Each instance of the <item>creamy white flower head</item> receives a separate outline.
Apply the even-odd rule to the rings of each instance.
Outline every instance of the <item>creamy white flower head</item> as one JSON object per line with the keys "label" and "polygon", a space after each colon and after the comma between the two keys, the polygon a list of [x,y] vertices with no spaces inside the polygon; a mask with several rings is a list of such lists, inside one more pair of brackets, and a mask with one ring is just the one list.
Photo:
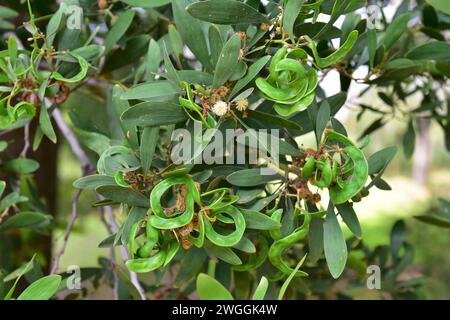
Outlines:
{"label": "creamy white flower head", "polygon": [[221,100],[217,101],[212,108],[212,112],[216,115],[218,116],[222,116],[226,114],[228,112],[229,108],[228,104],[225,102]]}
{"label": "creamy white flower head", "polygon": [[242,112],[246,110],[248,106],[248,100],[246,99],[242,99],[237,101],[236,102],[236,108],[240,111]]}

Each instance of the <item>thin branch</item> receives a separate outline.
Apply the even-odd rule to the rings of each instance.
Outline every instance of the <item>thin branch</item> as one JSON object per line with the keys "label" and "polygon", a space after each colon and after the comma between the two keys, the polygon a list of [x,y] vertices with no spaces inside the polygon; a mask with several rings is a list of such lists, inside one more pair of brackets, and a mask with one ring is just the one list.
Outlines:
{"label": "thin branch", "polygon": [[[51,269],[50,274],[55,274],[57,271],[59,266],[60,260],[65,251],[69,237],[74,225],[75,221],[78,216],[78,201],[82,191],[82,189],[78,189],[75,194],[72,200],[72,214],[64,233],[63,242],[60,248],[55,255],[53,261]],[[85,176],[87,172],[86,170],[83,170],[83,176]]]}
{"label": "thin branch", "polygon": [[[72,150],[80,162],[82,169],[82,176],[86,176],[92,169],[92,165],[71,129],[66,123],[63,118],[62,114],[60,110],[56,108],[53,113],[53,117],[58,127],[66,139],[70,146]],[[73,228],[75,221],[78,216],[78,201],[81,194],[82,190],[77,190],[73,198],[72,203],[72,212],[71,217],[67,226],[64,233],[63,242],[60,248],[55,255],[52,264],[51,271],[51,275],[57,272],[59,266],[60,260],[65,251],[67,245],[68,239]]]}
{"label": "thin branch", "polygon": [[70,146],[73,152],[76,156],[80,162],[82,167],[88,170],[92,167],[92,165],[86,154],[82,148],[73,132],[70,128],[66,123],[60,110],[57,107],[53,112],[53,117],[58,127],[66,139]]}
{"label": "thin branch", "polygon": [[[114,233],[118,231],[119,229],[114,217],[114,213],[111,206],[105,206],[104,209],[106,213],[109,223],[105,219],[103,220],[108,229],[109,229]],[[142,300],[147,300],[147,297],[144,290],[139,281],[136,273],[129,271],[130,278],[131,282],[134,286],[138,292]],[[121,245],[120,247],[120,251],[123,259],[128,261],[131,257],[125,246]]]}
{"label": "thin branch", "polygon": [[20,156],[26,158],[26,155],[30,147],[30,142],[29,138],[30,126],[28,123],[24,128],[24,146],[22,151],[21,152]]}

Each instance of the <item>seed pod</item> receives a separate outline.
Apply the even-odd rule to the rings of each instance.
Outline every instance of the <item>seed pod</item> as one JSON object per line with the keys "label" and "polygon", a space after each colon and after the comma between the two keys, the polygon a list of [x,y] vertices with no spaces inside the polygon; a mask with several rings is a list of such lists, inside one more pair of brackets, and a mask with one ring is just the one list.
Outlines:
{"label": "seed pod", "polygon": [[301,174],[303,178],[308,179],[313,175],[313,173],[315,166],[315,161],[314,157],[309,157],[306,161],[302,169],[302,170]]}

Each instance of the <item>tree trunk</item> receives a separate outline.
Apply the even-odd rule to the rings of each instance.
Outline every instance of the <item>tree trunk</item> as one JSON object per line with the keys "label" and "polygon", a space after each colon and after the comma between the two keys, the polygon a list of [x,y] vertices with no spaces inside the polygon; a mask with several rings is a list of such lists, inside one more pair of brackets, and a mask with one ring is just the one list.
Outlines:
{"label": "tree trunk", "polygon": [[415,149],[414,155],[413,172],[413,177],[416,182],[421,185],[425,185],[428,181],[431,150],[429,138],[430,124],[430,120],[423,118],[417,118],[417,133]]}

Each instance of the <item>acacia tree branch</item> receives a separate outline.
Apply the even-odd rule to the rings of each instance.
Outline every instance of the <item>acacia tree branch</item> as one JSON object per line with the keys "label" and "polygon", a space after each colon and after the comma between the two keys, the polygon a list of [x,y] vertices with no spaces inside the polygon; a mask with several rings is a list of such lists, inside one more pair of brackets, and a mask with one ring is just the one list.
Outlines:
{"label": "acacia tree branch", "polygon": [[30,125],[29,123],[25,125],[24,130],[24,146],[21,152],[20,156],[25,158],[30,146],[29,133],[30,129]]}
{"label": "acacia tree branch", "polygon": [[[58,127],[63,135],[66,139],[75,155],[81,163],[82,171],[82,176],[86,176],[92,169],[92,165],[78,141],[73,132],[64,120],[62,114],[60,110],[56,108],[53,113],[53,117]],[[53,274],[57,272],[59,266],[60,260],[65,251],[69,237],[74,225],[75,221],[78,216],[78,201],[82,191],[81,189],[77,190],[72,200],[72,212],[71,217],[67,226],[64,232],[63,241],[62,245],[55,255],[53,260],[51,269],[50,273]]]}
{"label": "acacia tree branch", "polygon": [[91,169],[92,165],[86,154],[82,148],[78,140],[73,132],[70,128],[65,121],[61,112],[58,108],[55,108],[52,115],[58,127],[64,136],[71,147],[72,151],[81,163],[82,168],[86,168],[86,170]]}
{"label": "acacia tree branch", "polygon": [[[113,211],[111,206],[107,206],[103,208],[106,213],[108,220],[104,219],[104,223],[107,227],[113,233],[118,232],[119,228],[115,220]],[[130,280],[138,292],[141,299],[143,300],[147,300],[147,297],[145,291],[141,285],[137,276],[137,274],[129,270]],[[123,260],[130,260],[130,255],[128,251],[125,246],[121,245],[120,250]]]}

